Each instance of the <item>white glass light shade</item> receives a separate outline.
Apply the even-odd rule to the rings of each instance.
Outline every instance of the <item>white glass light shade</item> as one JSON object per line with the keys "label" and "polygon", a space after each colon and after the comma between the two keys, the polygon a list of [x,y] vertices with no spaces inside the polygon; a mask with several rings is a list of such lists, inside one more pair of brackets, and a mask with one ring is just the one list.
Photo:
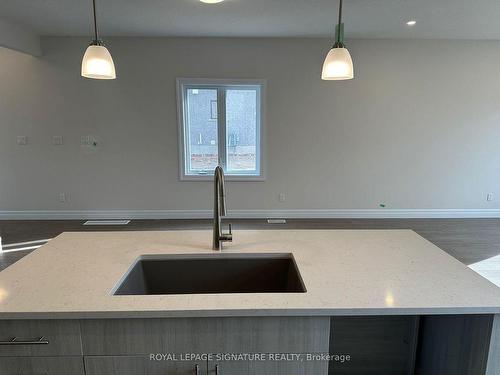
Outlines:
{"label": "white glass light shade", "polygon": [[348,80],[354,78],[354,71],[353,64],[351,56],[349,52],[346,48],[332,48],[329,52],[326,58],[323,66],[322,75],[322,80]]}
{"label": "white glass light shade", "polygon": [[81,74],[83,77],[95,79],[115,79],[116,75],[114,63],[111,55],[106,47],[101,45],[91,45],[87,48],[82,61]]}

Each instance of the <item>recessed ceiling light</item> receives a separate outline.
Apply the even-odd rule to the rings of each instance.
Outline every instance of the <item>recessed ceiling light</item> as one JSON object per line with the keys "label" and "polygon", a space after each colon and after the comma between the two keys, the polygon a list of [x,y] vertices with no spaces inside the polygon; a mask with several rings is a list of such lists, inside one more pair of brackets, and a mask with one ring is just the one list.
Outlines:
{"label": "recessed ceiling light", "polygon": [[223,0],[200,0],[201,2],[211,4],[219,3],[225,1]]}
{"label": "recessed ceiling light", "polygon": [[406,23],[408,26],[415,26],[417,22],[415,20],[411,20]]}

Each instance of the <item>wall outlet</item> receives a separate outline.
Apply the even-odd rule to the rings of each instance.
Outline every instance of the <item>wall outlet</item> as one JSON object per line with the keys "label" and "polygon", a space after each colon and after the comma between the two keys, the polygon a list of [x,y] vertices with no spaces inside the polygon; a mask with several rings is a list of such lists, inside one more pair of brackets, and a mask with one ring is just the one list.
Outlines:
{"label": "wall outlet", "polygon": [[279,202],[283,202],[282,203],[286,201],[286,194],[284,193],[279,193],[278,198]]}
{"label": "wall outlet", "polygon": [[488,202],[493,201],[494,197],[493,193],[488,193],[486,199]]}
{"label": "wall outlet", "polygon": [[65,203],[67,202],[67,198],[66,193],[59,193],[59,202],[61,203]]}
{"label": "wall outlet", "polygon": [[59,136],[52,136],[52,144],[55,145],[63,145],[63,136],[57,135]]}
{"label": "wall outlet", "polygon": [[97,136],[89,135],[85,135],[87,136],[81,136],[81,146],[85,146],[96,147],[101,144],[101,139]]}
{"label": "wall outlet", "polygon": [[87,136],[89,135],[85,136],[81,136],[81,145],[83,146],[87,146],[91,144],[91,136]]}
{"label": "wall outlet", "polygon": [[28,144],[28,140],[27,136],[17,136],[17,145],[26,145]]}

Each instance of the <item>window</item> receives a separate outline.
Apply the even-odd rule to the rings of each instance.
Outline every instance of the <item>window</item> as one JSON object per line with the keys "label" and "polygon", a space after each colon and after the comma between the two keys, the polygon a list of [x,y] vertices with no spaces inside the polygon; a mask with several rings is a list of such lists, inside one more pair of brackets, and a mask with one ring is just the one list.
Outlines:
{"label": "window", "polygon": [[262,156],[262,106],[265,85],[264,81],[252,80],[216,80],[194,79],[178,79],[178,95],[180,143],[181,179],[210,179],[216,166],[220,163],[229,179],[263,179]]}

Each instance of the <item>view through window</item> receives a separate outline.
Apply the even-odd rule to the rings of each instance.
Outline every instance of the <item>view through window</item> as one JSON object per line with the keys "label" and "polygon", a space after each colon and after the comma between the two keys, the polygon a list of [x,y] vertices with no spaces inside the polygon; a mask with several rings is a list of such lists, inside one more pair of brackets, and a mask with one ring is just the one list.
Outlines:
{"label": "view through window", "polygon": [[183,176],[205,176],[211,174],[215,168],[219,164],[223,167],[227,175],[257,177],[262,176],[261,161],[261,107],[262,83],[229,83],[205,82],[201,84],[196,82],[183,81],[180,85],[181,97],[182,128]]}

